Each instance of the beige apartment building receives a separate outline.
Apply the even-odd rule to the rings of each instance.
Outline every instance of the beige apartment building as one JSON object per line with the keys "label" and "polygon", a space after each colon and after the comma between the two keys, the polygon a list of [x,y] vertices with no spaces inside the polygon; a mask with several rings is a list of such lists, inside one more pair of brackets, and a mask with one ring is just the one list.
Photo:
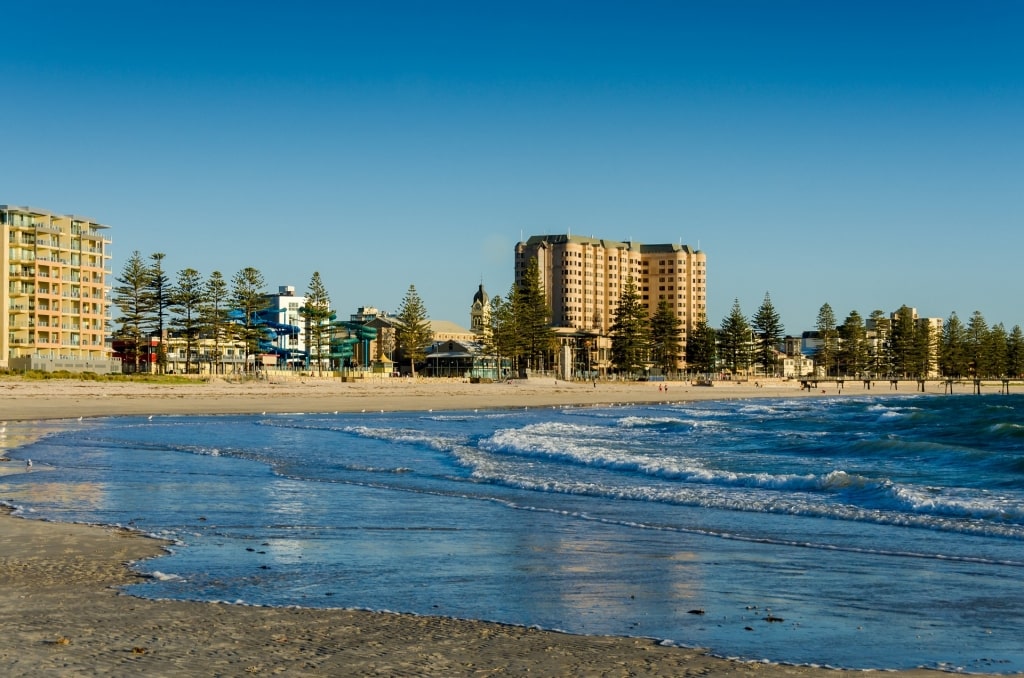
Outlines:
{"label": "beige apartment building", "polygon": [[110,289],[107,282],[110,239],[104,236],[107,226],[82,216],[60,215],[36,208],[0,205],[0,232],[6,245],[0,252],[0,293],[4,311],[0,316],[0,368],[108,372],[120,370],[119,365],[111,359],[111,351],[106,341]]}
{"label": "beige apartment building", "polygon": [[583,338],[590,336],[591,365],[601,368],[607,367],[608,334],[613,323],[616,306],[627,281],[631,278],[649,315],[653,316],[661,300],[667,300],[680,321],[683,345],[699,319],[706,315],[707,293],[706,254],[682,244],[643,244],[569,235],[537,235],[517,244],[515,270],[517,284],[525,273],[530,260],[537,260],[542,283],[548,298],[552,324],[565,344],[570,337]]}

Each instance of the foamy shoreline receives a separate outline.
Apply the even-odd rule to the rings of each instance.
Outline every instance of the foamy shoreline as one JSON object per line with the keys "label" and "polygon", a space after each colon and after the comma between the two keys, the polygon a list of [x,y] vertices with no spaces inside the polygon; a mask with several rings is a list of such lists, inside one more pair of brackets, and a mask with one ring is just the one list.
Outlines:
{"label": "foamy shoreline", "polygon": [[[113,588],[138,579],[124,564],[161,554],[163,543],[125,530],[18,519],[5,514],[0,517],[0,609],[6,621],[0,639],[0,666],[6,676],[98,674],[119,675],[242,675],[286,672],[297,675],[488,675],[493,674],[678,676],[682,675],[791,676],[836,675],[835,670],[721,660],[698,650],[662,646],[652,639],[580,636],[481,622],[361,611],[247,607],[221,604],[142,600],[121,594]],[[505,384],[471,384],[459,381],[389,380],[347,383],[316,379],[174,385],[161,385],[0,379],[0,420],[25,422],[95,416],[246,413],[506,408],[772,397],[822,397],[820,390],[810,393],[787,381],[769,385],[735,384],[701,387],[669,382],[667,392],[656,383],[573,383],[538,380]],[[881,385],[867,391],[858,385],[841,391],[843,396],[896,395]],[[891,675],[932,675],[936,672],[917,670]],[[823,394],[831,398],[840,394],[834,384]]]}

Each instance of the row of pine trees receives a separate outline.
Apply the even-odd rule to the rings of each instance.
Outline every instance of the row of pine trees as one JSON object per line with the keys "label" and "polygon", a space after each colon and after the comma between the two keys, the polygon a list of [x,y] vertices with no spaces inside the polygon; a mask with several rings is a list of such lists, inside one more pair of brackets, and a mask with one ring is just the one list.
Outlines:
{"label": "row of pine trees", "polygon": [[[911,308],[904,306],[891,317],[876,309],[866,320],[854,309],[840,325],[827,302],[819,311],[816,328],[821,345],[813,359],[828,376],[857,376],[865,374],[908,378],[928,376],[936,370],[946,378],[1016,377],[1024,373],[1024,336],[1019,325],[1007,332],[1001,323],[991,327],[977,310],[965,325],[953,311],[936,337],[929,324],[916,322]],[[265,279],[258,269],[245,267],[228,280],[217,270],[204,277],[192,267],[179,270],[173,283],[164,269],[165,254],[155,253],[146,258],[137,251],[126,261],[111,298],[120,311],[114,336],[132,358],[136,372],[149,337],[171,331],[186,339],[186,371],[192,370],[191,358],[199,338],[212,339],[215,357],[228,338],[243,341],[249,353],[255,353],[264,332],[256,316],[266,306]],[[767,375],[779,373],[779,348],[784,338],[784,327],[768,293],[752,318],[746,318],[737,300],[717,331],[702,317],[686,338],[669,302],[662,299],[654,315],[649,317],[633,278],[627,279],[610,327],[612,367],[622,375],[635,375],[652,366],[665,374],[673,373],[682,357],[691,372],[710,373],[725,370],[738,374],[759,364]],[[533,259],[518,284],[514,283],[506,296],[492,296],[483,339],[487,351],[516,373],[527,370],[543,371],[553,365],[557,344],[537,263]],[[414,285],[410,285],[396,314],[395,353],[415,371],[432,339],[426,307]],[[318,272],[313,273],[301,312],[307,323],[307,345],[312,356],[329,355],[333,316],[329,295]],[[163,371],[167,361],[160,342],[157,367]],[[868,341],[868,325],[875,331],[875,341]]]}
{"label": "row of pine trees", "polygon": [[[195,268],[183,268],[172,282],[164,268],[164,253],[155,253],[146,258],[136,250],[126,262],[112,291],[112,300],[120,312],[113,335],[130,359],[133,370],[137,372],[151,336],[163,337],[169,331],[184,339],[186,346],[185,372],[192,372],[192,360],[200,339],[211,340],[210,358],[216,362],[228,342],[242,341],[248,354],[255,354],[266,332],[258,316],[267,306],[265,278],[260,271],[252,267],[243,268],[228,280],[220,271],[214,271],[204,278]],[[316,357],[329,355],[335,315],[331,308],[330,297],[318,272],[313,272],[301,312],[307,328],[307,346],[316,369],[323,371],[325,361]],[[423,358],[424,349],[432,337],[426,309],[414,286],[410,285],[397,315],[396,351],[414,365]],[[157,344],[156,369],[162,373],[168,363],[163,341]]]}
{"label": "row of pine trees", "polygon": [[[815,327],[820,345],[814,357],[815,363],[826,376],[836,377],[870,375],[895,378],[926,378],[936,373],[950,379],[981,378],[1015,378],[1024,375],[1024,334],[1018,324],[1008,332],[1001,323],[990,327],[979,311],[975,311],[965,325],[955,311],[944,321],[941,332],[936,332],[930,324],[918,322],[911,308],[904,305],[891,316],[880,310],[873,311],[866,320],[855,309],[839,325],[832,307],[826,302],[820,308]],[[784,328],[767,293],[756,314],[748,322],[736,300],[729,315],[723,321],[716,339],[708,339],[709,343],[717,345],[718,358],[717,365],[734,372],[741,372],[755,365],[761,365],[768,375],[778,371],[777,350],[784,338]],[[691,366],[700,371],[711,371],[716,364],[713,356],[709,362],[691,361]],[[875,335],[869,340],[869,326]]]}

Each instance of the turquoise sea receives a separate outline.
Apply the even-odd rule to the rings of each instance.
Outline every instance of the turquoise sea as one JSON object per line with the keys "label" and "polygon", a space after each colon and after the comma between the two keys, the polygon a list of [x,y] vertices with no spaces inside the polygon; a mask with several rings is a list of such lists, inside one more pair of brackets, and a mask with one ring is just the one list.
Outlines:
{"label": "turquoise sea", "polygon": [[30,518],[130,526],[175,541],[167,556],[137,565],[152,576],[129,592],[146,597],[317,607],[350,607],[497,621],[580,633],[643,636],[741,659],[855,668],[933,667],[953,671],[1010,673],[1024,668],[1024,396],[925,396],[771,399],[650,405],[435,412],[114,418],[33,424],[46,434],[6,455],[35,463],[30,473],[0,477],[0,500]]}

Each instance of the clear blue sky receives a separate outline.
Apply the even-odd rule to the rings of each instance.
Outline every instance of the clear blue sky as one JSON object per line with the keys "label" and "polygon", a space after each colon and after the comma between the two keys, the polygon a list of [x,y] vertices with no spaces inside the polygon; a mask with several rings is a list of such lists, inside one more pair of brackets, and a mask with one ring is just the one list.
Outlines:
{"label": "clear blue sky", "polygon": [[1024,2],[823,2],[819,1],[589,2],[47,2],[6,2],[3,12],[0,202],[84,215],[112,226],[115,275],[133,250],[164,253],[171,273],[187,267],[231,275],[247,265],[262,270],[270,290],[287,283],[304,292],[314,271],[320,271],[336,308],[346,315],[362,304],[395,311],[410,283],[415,284],[432,317],[467,324],[471,298],[481,280],[490,293],[505,293],[513,280],[513,247],[521,236],[563,232],[650,243],[683,242],[708,253],[710,323],[718,327],[736,298],[750,317],[768,292],[789,334],[812,328],[821,305],[829,302],[838,318],[913,305],[926,317],[982,312],[989,323],[1024,324],[1021,266],[1024,241]]}

